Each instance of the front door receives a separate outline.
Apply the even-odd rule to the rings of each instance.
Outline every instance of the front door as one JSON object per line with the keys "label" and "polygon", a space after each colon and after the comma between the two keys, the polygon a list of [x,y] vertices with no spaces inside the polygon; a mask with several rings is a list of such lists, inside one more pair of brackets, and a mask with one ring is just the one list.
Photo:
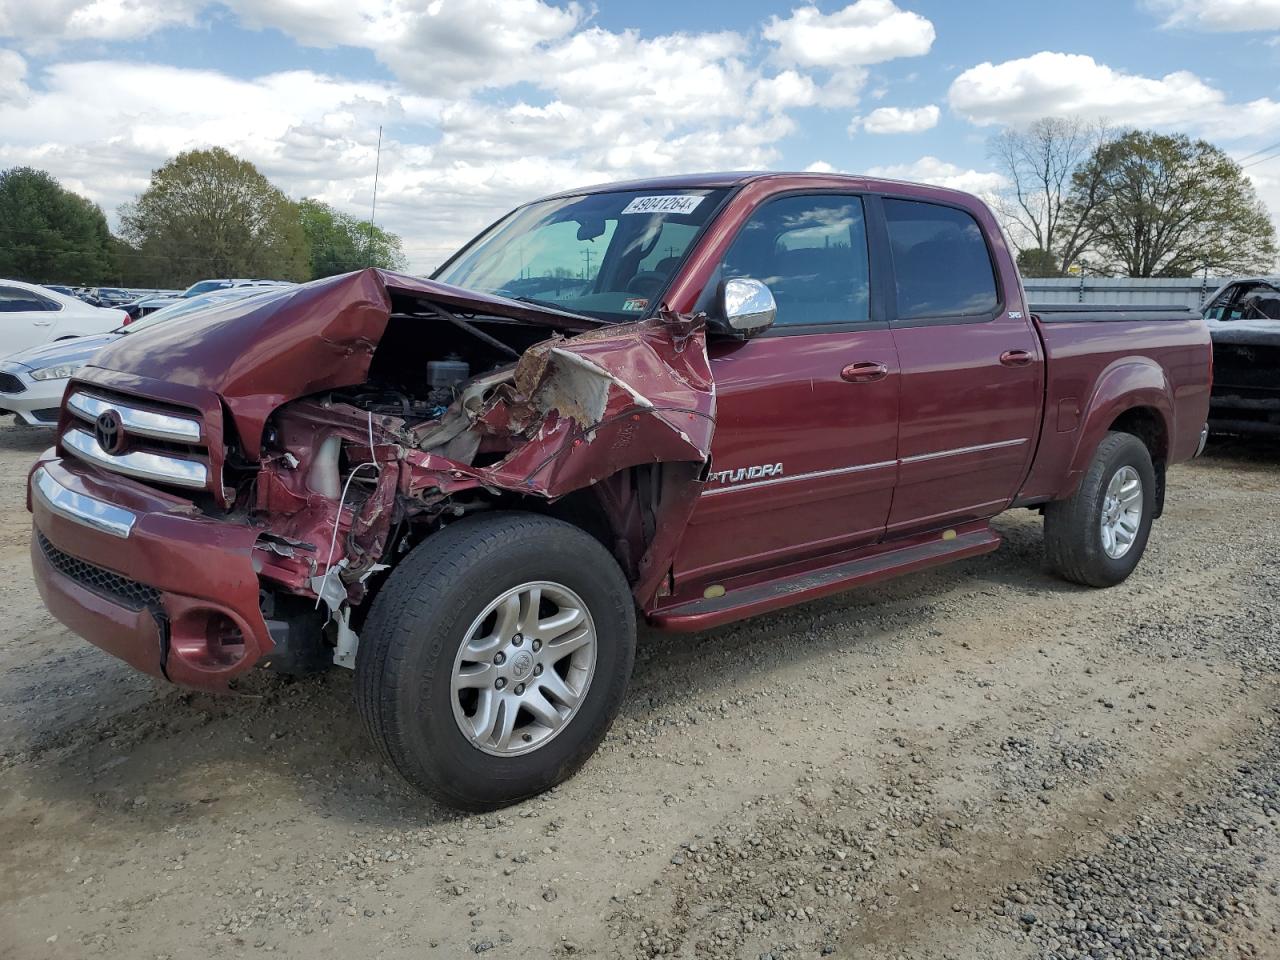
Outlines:
{"label": "front door", "polygon": [[1001,298],[987,244],[975,217],[961,208],[912,200],[884,198],[883,207],[894,268],[895,292],[893,334],[902,370],[899,482],[888,523],[889,535],[990,517],[1004,509],[1014,496],[1034,452],[1043,394],[1043,359],[1039,341],[1015,289]]}
{"label": "front door", "polygon": [[777,303],[777,322],[766,334],[747,342],[711,337],[709,351],[717,392],[717,419],[710,473],[675,562],[677,584],[703,582],[873,542],[883,537],[896,475],[899,368],[891,330],[874,301],[863,202],[857,195],[825,193],[787,196],[763,203],[747,220],[726,255],[719,278],[750,277],[768,283]]}

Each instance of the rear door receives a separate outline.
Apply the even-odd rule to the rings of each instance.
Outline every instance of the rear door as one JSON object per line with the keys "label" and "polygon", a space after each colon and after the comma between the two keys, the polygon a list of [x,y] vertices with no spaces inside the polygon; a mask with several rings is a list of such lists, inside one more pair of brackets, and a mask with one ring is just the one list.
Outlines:
{"label": "rear door", "polygon": [[993,516],[1010,503],[1033,456],[1043,395],[1043,358],[1039,340],[1024,309],[1016,283],[1001,282],[987,239],[973,214],[960,207],[917,200],[885,197],[881,200],[894,274],[891,325],[902,373],[898,485],[888,523],[889,535]]}
{"label": "rear door", "polygon": [[764,335],[746,342],[713,336],[708,345],[717,393],[717,424],[713,442],[711,471],[675,562],[677,580],[689,581],[723,577],[877,541],[883,536],[895,479],[899,382],[896,347],[873,284],[887,273],[882,251],[869,252],[864,202],[859,195],[843,193],[793,194],[763,202],[743,225],[724,258],[718,278],[749,277],[768,283],[778,304],[776,324]]}

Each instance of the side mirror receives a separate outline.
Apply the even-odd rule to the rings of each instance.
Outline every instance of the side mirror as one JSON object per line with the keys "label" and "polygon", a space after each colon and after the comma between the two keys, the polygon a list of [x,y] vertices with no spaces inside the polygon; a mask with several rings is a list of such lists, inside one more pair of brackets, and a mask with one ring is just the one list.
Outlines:
{"label": "side mirror", "polygon": [[758,280],[746,278],[735,278],[722,282],[720,293],[721,314],[727,332],[744,339],[758,335],[768,329],[775,321],[777,309],[772,293],[766,284]]}

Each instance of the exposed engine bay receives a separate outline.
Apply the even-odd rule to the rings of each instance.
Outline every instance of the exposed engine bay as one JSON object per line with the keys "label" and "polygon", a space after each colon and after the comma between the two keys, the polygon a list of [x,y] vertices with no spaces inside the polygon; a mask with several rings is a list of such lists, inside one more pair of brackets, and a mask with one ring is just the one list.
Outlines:
{"label": "exposed engine bay", "polygon": [[[285,669],[320,655],[349,666],[367,601],[399,559],[441,527],[478,510],[517,509],[558,516],[591,533],[614,555],[642,604],[670,587],[669,569],[707,468],[715,417],[715,392],[706,350],[704,318],[661,310],[641,321],[619,322],[572,313],[556,307],[371,269],[301,286],[271,297],[245,299],[113,344],[81,378],[91,394],[182,426],[199,440],[188,444],[140,434],[130,449],[155,466],[154,490],[178,511],[225,523],[227,541],[246,542],[273,648],[263,665]],[[336,653],[314,644],[321,622]]]}
{"label": "exposed engine bay", "polygon": [[700,318],[663,317],[566,335],[527,322],[459,311],[421,300],[411,309],[391,313],[363,383],[300,398],[281,406],[264,423],[261,460],[237,470],[229,459],[225,479],[236,483],[235,507],[263,527],[254,556],[259,575],[289,593],[325,604],[337,625],[340,663],[343,633],[382,572],[435,529],[473,511],[507,508],[571,509],[617,556],[641,596],[659,591],[675,541],[665,542],[660,529],[681,530],[697,496],[696,480],[708,456],[714,413],[714,396]]}

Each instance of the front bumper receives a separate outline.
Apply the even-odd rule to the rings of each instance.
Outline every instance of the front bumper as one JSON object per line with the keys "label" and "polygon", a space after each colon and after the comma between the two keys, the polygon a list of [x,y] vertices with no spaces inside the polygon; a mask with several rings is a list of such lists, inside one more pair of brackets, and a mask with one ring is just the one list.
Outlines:
{"label": "front bumper", "polygon": [[64,462],[48,453],[32,469],[28,503],[33,514],[32,565],[38,590],[52,614],[74,632],[140,670],[195,689],[221,690],[273,650],[273,643],[260,608],[258,576],[252,552],[259,531],[245,524],[208,519],[184,501],[117,477],[107,483],[72,462]]}
{"label": "front bumper", "polygon": [[40,381],[32,379],[25,369],[12,365],[4,366],[3,371],[19,381],[23,389],[16,392],[0,390],[0,410],[12,412],[27,424],[35,426],[54,427],[58,422],[63,394],[69,381],[65,379]]}

